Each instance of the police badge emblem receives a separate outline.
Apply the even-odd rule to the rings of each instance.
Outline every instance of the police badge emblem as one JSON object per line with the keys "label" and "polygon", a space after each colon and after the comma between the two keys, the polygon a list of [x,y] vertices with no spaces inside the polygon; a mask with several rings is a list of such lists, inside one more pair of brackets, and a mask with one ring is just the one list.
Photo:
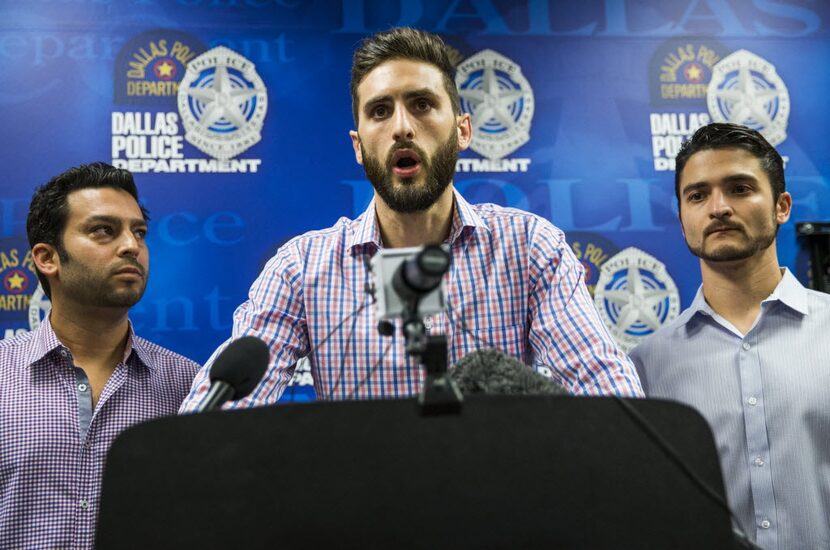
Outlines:
{"label": "police badge emblem", "polygon": [[754,53],[742,49],[730,54],[715,65],[707,92],[707,106],[713,121],[740,124],[759,131],[773,147],[786,140],[786,131],[790,107],[790,102],[787,87],[777,73],[774,66]]}
{"label": "police badge emblem", "polygon": [[185,139],[201,151],[217,159],[228,160],[240,154],[261,140],[261,131],[267,110],[267,94],[266,89],[252,62],[232,50],[220,46],[207,51],[188,63],[186,72],[180,84],[177,98],[179,113],[186,131]]}
{"label": "police badge emblem", "polygon": [[503,158],[529,141],[529,132],[534,111],[534,96],[531,86],[522,73],[521,67],[506,57],[488,48],[478,53],[459,64],[456,77],[463,111],[472,114],[473,140],[470,148],[477,153],[492,160]]}
{"label": "police badge emblem", "polygon": [[603,264],[595,289],[594,298],[595,304],[604,323],[624,351],[628,352],[643,339],[677,317],[679,310],[679,295],[676,285],[668,273],[664,264],[652,256],[634,247],[629,247],[612,257]]}

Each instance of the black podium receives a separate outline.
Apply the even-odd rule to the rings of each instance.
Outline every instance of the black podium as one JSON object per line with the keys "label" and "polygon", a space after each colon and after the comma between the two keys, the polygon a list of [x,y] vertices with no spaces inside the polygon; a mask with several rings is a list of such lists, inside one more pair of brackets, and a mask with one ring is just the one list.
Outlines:
{"label": "black podium", "polygon": [[[703,494],[633,421],[616,401],[609,398],[472,396],[466,399],[461,414],[421,416],[415,400],[302,404],[158,419],[126,430],[114,443],[106,462],[96,548],[235,548],[729,548],[732,542],[729,515]],[[720,469],[710,429],[699,413],[679,404],[653,400],[628,401],[661,432],[693,469],[719,494],[724,494]]]}

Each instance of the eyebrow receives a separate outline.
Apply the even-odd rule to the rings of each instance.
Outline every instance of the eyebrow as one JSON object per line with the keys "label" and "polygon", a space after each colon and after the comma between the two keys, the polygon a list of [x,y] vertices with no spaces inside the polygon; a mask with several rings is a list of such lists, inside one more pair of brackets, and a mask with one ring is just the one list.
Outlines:
{"label": "eyebrow", "polygon": [[421,89],[409,91],[404,94],[404,99],[412,99],[420,97],[438,98],[438,94],[435,93],[432,89],[428,88],[421,88]]}
{"label": "eyebrow", "polygon": [[[440,96],[429,88],[420,88],[420,89],[408,91],[403,94],[404,100],[409,100],[421,97],[427,97],[436,101]],[[383,95],[374,97],[368,100],[364,106],[364,111],[368,111],[372,107],[380,103],[389,102],[393,100],[393,96],[390,94]]]}
{"label": "eyebrow", "polygon": [[[123,223],[122,219],[114,216],[106,215],[94,215],[84,220],[84,224],[102,223],[101,222],[117,225]],[[131,218],[127,220],[130,226],[147,226],[147,222],[142,218]]]}
{"label": "eyebrow", "polygon": [[[724,177],[720,181],[726,184],[752,181],[750,182],[759,182],[758,178],[751,173],[741,172]],[[684,195],[691,191],[695,191],[712,186],[708,181],[700,181],[698,182],[691,183],[681,188],[681,194]]]}

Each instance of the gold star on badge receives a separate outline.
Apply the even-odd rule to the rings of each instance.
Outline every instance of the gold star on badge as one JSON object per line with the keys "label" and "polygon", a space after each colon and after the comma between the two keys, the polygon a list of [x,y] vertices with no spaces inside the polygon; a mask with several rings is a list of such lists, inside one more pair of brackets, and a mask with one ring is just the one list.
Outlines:
{"label": "gold star on badge", "polygon": [[686,73],[687,78],[692,81],[696,81],[700,79],[702,75],[700,67],[696,65],[692,65],[687,68]]}
{"label": "gold star on badge", "polygon": [[163,61],[163,62],[159,64],[157,68],[159,77],[170,77],[174,68],[172,64],[167,61]]}
{"label": "gold star on badge", "polygon": [[25,278],[21,276],[17,271],[7,279],[9,285],[9,290],[18,289],[22,289]]}

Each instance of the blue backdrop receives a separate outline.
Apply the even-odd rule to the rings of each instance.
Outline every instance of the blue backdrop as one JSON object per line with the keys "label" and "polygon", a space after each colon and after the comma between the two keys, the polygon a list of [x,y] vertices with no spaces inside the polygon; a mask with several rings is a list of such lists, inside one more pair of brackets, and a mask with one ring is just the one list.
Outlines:
{"label": "blue backdrop", "polygon": [[[362,212],[372,190],[354,159],[347,132],[353,127],[348,86],[351,53],[362,36],[399,24],[439,32],[457,52],[459,89],[474,118],[476,148],[461,155],[455,184],[469,200],[517,206],[548,218],[568,233],[607,325],[627,348],[689,304],[699,283],[699,267],[684,245],[677,220],[673,184],[673,156],[681,140],[709,120],[730,120],[758,127],[787,159],[786,176],[794,200],[793,221],[827,220],[830,213],[827,91],[830,87],[829,3],[806,0],[596,0],[583,2],[472,0],[439,1],[413,0],[1,0],[0,9],[0,116],[7,128],[2,139],[3,181],[0,191],[0,336],[36,326],[46,307],[26,255],[25,218],[33,188],[70,166],[99,159],[132,169],[152,218],[149,239],[153,271],[145,298],[130,314],[140,334],[202,363],[229,334],[232,313],[262,266],[286,238]],[[780,230],[780,260],[807,283],[807,262],[791,223]],[[660,290],[650,301],[620,299],[644,289]],[[636,322],[621,326],[623,308],[641,307]],[[292,394],[307,399],[311,388],[301,387]]]}

